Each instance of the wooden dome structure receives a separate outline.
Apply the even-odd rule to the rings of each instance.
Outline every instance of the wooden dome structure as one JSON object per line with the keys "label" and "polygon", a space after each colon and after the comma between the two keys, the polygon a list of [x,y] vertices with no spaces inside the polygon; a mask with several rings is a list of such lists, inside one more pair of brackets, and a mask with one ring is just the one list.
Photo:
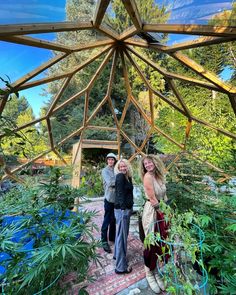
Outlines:
{"label": "wooden dome structure", "polygon": [[[47,127],[50,148],[21,166],[11,169],[5,165],[5,174],[3,178],[10,177],[25,166],[50,152],[54,152],[61,159],[58,148],[73,137],[80,135],[80,139],[74,150],[74,159],[76,159],[78,151],[82,144],[86,147],[93,146],[117,149],[120,157],[121,136],[134,148],[135,152],[131,157],[130,161],[138,155],[144,155],[143,150],[151,135],[156,132],[179,147],[184,152],[191,132],[192,122],[203,125],[235,140],[236,135],[195,116],[187,106],[176,85],[176,81],[181,81],[189,85],[195,85],[209,90],[226,94],[233,110],[236,115],[236,87],[224,82],[215,74],[209,71],[181,52],[188,49],[236,41],[236,26],[218,26],[191,24],[160,24],[146,23],[140,14],[135,0],[121,0],[125,10],[128,14],[133,25],[122,32],[118,33],[105,24],[104,16],[112,0],[98,0],[94,16],[89,20],[83,20],[52,23],[40,23],[0,25],[0,40],[7,42],[40,48],[56,52],[55,56],[11,84],[1,92],[0,109],[0,114],[2,113],[10,95],[13,93],[55,81],[60,81],[61,85],[45,115],[35,120],[17,127],[13,132],[17,132],[43,121]],[[84,104],[83,123],[59,142],[54,141],[51,121],[56,112],[84,96]],[[182,114],[186,119],[184,142],[178,142],[156,125],[154,110],[154,96],[168,104],[172,108]],[[35,34],[61,32],[77,32],[83,30],[93,30],[104,37],[87,44],[68,45],[40,39],[26,35]],[[131,103],[149,126],[145,139],[139,146],[129,137],[123,127],[126,114]],[[64,102],[60,103],[60,99],[74,75],[78,73],[100,57],[105,57],[89,82],[82,90],[67,98]],[[161,53],[176,60],[199,76],[199,79],[172,72],[167,69],[161,67],[154,61],[141,54],[136,48],[140,47]],[[49,76],[42,78],[37,78],[41,73],[63,60],[71,56],[75,53],[95,48],[99,49],[84,62],[71,69],[65,69],[63,73]],[[116,110],[111,99],[111,94],[118,58],[122,65],[124,83],[127,95],[120,119],[117,118]],[[93,109],[92,114],[88,112],[90,102],[89,95],[94,83],[107,64],[111,59],[110,76],[105,96],[100,98],[100,103]],[[141,60],[149,67],[160,74],[175,96],[176,102],[170,99],[160,91],[154,88],[138,64],[137,59]],[[132,92],[127,62],[135,69],[149,93],[148,98],[149,109],[146,111]],[[83,138],[83,134],[89,129],[116,132],[117,140],[111,142],[105,141],[93,142]],[[179,34],[197,36],[195,40],[168,45],[161,44],[158,40],[158,34]],[[114,127],[92,125],[91,122],[106,103],[114,120]],[[0,137],[3,138],[8,134],[1,132]]]}

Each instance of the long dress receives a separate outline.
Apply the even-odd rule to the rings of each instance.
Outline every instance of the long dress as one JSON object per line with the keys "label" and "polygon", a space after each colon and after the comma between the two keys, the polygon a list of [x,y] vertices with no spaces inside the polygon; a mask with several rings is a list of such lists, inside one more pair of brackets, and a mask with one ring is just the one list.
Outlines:
{"label": "long dress", "polygon": [[[166,239],[167,235],[168,225],[164,220],[164,215],[161,211],[157,212],[153,207],[150,202],[146,193],[145,192],[147,200],[145,203],[143,212],[142,217],[142,223],[145,235],[145,237],[152,232],[156,233],[159,232],[162,240]],[[163,261],[167,262],[169,257],[168,253],[168,248],[166,244],[160,241],[157,245],[151,245],[148,249],[144,249],[143,256],[144,254],[144,262],[146,266],[150,268],[150,270],[154,270],[157,265],[158,256]],[[153,184],[155,195],[157,200],[162,200],[167,201],[166,191],[166,187],[164,182],[159,180],[157,181],[153,175]]]}

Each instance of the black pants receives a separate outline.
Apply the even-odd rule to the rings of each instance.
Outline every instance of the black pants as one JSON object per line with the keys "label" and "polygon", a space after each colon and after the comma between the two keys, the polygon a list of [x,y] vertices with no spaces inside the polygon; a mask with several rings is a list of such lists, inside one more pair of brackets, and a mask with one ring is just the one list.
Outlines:
{"label": "black pants", "polygon": [[[104,209],[105,213],[104,214],[104,218],[101,230],[101,238],[102,242],[107,242],[108,240],[108,235],[109,237],[109,241],[115,241],[116,229],[116,223],[114,213],[114,203],[112,203],[108,202],[105,198],[104,203]],[[109,230],[109,234],[108,232]]]}

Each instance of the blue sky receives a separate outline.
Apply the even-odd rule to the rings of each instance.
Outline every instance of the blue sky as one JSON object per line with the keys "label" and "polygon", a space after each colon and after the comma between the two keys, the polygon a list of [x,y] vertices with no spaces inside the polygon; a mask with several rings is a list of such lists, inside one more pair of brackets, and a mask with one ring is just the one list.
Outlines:
{"label": "blue sky", "polygon": [[[0,24],[7,24],[51,22],[61,21],[65,21],[65,6],[66,0],[10,0],[6,1],[0,0]],[[0,77],[7,79],[6,76],[10,77],[12,83],[52,57],[52,53],[48,50],[0,41],[0,62],[1,68],[0,73]],[[157,3],[167,5],[172,11],[169,23],[206,23],[211,15],[225,9],[230,9],[232,5],[232,1],[202,0],[161,0]],[[38,116],[40,108],[49,98],[41,95],[43,92],[42,87],[47,87],[43,85],[19,92],[26,97],[33,108],[35,115]],[[170,43],[190,40],[197,37],[188,36],[172,35]],[[55,34],[38,34],[33,36],[45,40],[53,40]],[[229,78],[229,72],[226,68],[222,76],[223,80]],[[0,87],[5,86],[0,81]],[[38,75],[36,78],[40,78]]]}

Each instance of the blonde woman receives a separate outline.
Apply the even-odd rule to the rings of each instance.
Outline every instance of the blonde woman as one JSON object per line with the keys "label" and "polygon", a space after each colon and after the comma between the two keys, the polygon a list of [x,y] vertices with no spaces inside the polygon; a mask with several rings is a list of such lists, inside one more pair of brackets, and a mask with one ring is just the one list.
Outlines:
{"label": "blonde woman", "polygon": [[116,226],[116,234],[114,255],[113,259],[116,259],[116,265],[115,272],[118,274],[126,274],[132,272],[132,267],[128,266],[127,257],[127,241],[129,230],[130,221],[130,217],[132,213],[133,203],[133,194],[132,173],[132,169],[130,163],[125,159],[121,159],[116,163],[115,168],[116,179],[115,182],[115,202],[114,206],[115,210]]}
{"label": "blonde woman", "polygon": [[[142,218],[142,223],[145,235],[146,236],[151,232],[159,232],[162,238],[166,238],[167,234],[167,227],[164,221],[163,222],[164,217],[163,213],[159,210],[159,204],[161,200],[167,201],[166,192],[165,178],[164,173],[165,169],[163,163],[158,156],[153,155],[149,155],[142,158],[140,168],[141,176],[143,183],[145,194],[147,199],[145,203]],[[163,245],[151,245],[149,249],[144,249],[144,258],[146,277],[149,284],[151,288],[155,293],[159,293],[165,289],[164,284],[157,272],[157,267],[158,255],[160,259],[160,257],[163,253],[162,252],[163,248],[161,246]]]}

